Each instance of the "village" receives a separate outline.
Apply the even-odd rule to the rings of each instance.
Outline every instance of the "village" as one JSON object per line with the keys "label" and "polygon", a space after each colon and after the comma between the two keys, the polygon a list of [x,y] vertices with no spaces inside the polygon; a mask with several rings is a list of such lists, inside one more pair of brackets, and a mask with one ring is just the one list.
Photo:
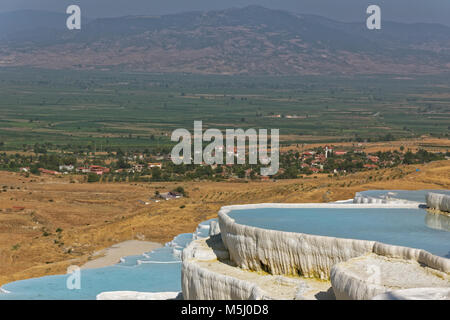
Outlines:
{"label": "village", "polygon": [[0,170],[20,172],[25,175],[48,175],[59,176],[64,175],[83,176],[84,182],[135,182],[168,181],[209,180],[215,181],[238,180],[259,180],[266,181],[280,179],[294,179],[317,174],[342,175],[359,171],[374,170],[385,168],[391,168],[403,164],[425,163],[445,159],[450,156],[449,152],[431,152],[421,149],[414,152],[401,147],[397,150],[366,153],[359,145],[344,148],[331,145],[324,145],[303,150],[296,148],[281,151],[279,159],[280,165],[278,173],[272,176],[262,176],[259,172],[261,165],[243,164],[215,164],[209,165],[204,162],[200,165],[186,164],[174,165],[170,153],[118,152],[100,153],[72,154],[53,152],[39,154],[0,153]]}

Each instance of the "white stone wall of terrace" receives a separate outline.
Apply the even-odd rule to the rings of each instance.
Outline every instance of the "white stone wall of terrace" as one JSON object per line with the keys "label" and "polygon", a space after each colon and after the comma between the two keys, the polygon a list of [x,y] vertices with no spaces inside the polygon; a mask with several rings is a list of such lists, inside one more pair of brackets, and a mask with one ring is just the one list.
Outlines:
{"label": "white stone wall of terrace", "polygon": [[226,251],[216,250],[214,251],[209,248],[201,246],[199,241],[192,241],[183,251],[183,259],[181,279],[182,279],[182,291],[184,300],[259,300],[268,299],[267,295],[256,285],[247,281],[224,275],[219,273],[213,272],[205,268],[201,267],[198,261],[213,261],[219,258],[228,258],[228,254]]}
{"label": "white stone wall of terrace", "polygon": [[184,261],[182,267],[182,286],[183,298],[186,300],[262,300],[267,299],[265,293],[256,285],[246,281],[207,270],[194,262]]}
{"label": "white stone wall of terrace", "polygon": [[299,275],[329,280],[331,268],[338,263],[370,253],[406,259],[413,259],[430,267],[446,272],[450,271],[449,259],[436,256],[422,250],[388,245],[371,241],[346,239],[299,233],[286,232],[264,229],[238,224],[227,214],[233,210],[239,210],[259,208],[374,208],[417,208],[417,204],[320,204],[261,204],[257,205],[224,206],[219,212],[219,221],[222,240],[230,255],[230,259],[239,267],[254,271],[265,271],[272,274],[293,275]]}
{"label": "white stone wall of terrace", "polygon": [[450,274],[440,271],[437,269],[426,266],[419,262],[421,253],[420,250],[412,249],[401,247],[397,247],[396,251],[401,256],[405,253],[407,257],[395,258],[390,256],[375,254],[370,254],[354,258],[344,262],[339,263],[332,267],[331,274],[331,281],[334,293],[338,300],[369,300],[381,294],[390,292],[399,289],[407,289],[432,287],[438,291],[450,290]]}
{"label": "white stone wall of terrace", "polygon": [[445,212],[450,212],[450,195],[441,194],[435,193],[429,192],[431,193],[427,193],[426,198],[426,202],[428,207],[434,209]]}
{"label": "white stone wall of terrace", "polygon": [[356,193],[354,198],[353,199],[353,203],[358,204],[408,204],[412,203],[412,201],[397,199],[383,198],[371,197],[360,193]]}
{"label": "white stone wall of terrace", "polygon": [[450,273],[450,259],[449,259],[434,255],[424,250],[400,246],[396,246],[377,242],[374,245],[372,252],[378,255],[383,256],[390,258],[395,258],[407,260],[412,260],[417,262],[423,265],[442,272],[446,273]]}
{"label": "white stone wall of terrace", "polygon": [[209,235],[210,237],[213,236],[220,234],[220,227],[218,221],[214,220],[211,220],[210,224]]}

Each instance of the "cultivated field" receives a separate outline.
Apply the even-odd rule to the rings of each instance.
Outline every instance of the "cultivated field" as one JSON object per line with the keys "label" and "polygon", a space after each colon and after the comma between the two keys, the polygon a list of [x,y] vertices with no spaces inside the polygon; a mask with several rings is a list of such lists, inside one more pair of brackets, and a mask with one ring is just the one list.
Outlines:
{"label": "cultivated field", "polygon": [[431,76],[418,76],[400,79],[394,76],[325,77],[321,76],[293,77],[269,77],[170,75],[98,71],[63,71],[16,68],[0,68],[0,144],[0,150],[22,150],[37,143],[51,143],[59,149],[72,150],[78,146],[90,146],[91,150],[104,151],[120,147],[125,149],[162,147],[170,145],[170,133],[177,128],[186,128],[192,131],[194,120],[203,120],[203,128],[279,128],[282,143],[307,143],[403,139],[417,138],[424,134],[444,137],[448,137],[450,122],[449,75]]}

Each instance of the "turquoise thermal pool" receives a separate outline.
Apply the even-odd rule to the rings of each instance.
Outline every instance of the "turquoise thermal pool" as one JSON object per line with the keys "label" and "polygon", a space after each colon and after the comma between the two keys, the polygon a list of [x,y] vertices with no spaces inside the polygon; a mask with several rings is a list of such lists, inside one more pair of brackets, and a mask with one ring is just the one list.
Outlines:
{"label": "turquoise thermal pool", "polygon": [[228,215],[240,224],[262,228],[283,231],[352,239],[371,240],[393,245],[403,246],[422,249],[439,256],[450,258],[450,232],[433,228],[427,225],[427,213],[424,209],[404,208],[358,208],[356,204],[354,208],[263,208],[240,210],[232,210]]}

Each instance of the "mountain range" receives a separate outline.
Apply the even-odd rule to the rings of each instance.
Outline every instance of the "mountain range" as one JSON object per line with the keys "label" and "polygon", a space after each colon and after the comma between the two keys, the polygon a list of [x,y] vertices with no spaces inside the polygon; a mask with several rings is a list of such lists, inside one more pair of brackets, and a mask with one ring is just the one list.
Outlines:
{"label": "mountain range", "polygon": [[169,73],[265,75],[358,74],[394,73],[399,74],[432,74],[450,71],[450,28],[442,25],[421,23],[407,24],[382,21],[382,30],[367,30],[365,21],[358,23],[344,23],[313,15],[298,14],[256,6],[204,12],[191,12],[159,16],[129,16],[113,18],[87,19],[83,17],[81,30],[66,30],[66,14],[32,11],[19,11],[0,14],[0,67],[13,66],[26,66],[62,69],[99,69]]}

